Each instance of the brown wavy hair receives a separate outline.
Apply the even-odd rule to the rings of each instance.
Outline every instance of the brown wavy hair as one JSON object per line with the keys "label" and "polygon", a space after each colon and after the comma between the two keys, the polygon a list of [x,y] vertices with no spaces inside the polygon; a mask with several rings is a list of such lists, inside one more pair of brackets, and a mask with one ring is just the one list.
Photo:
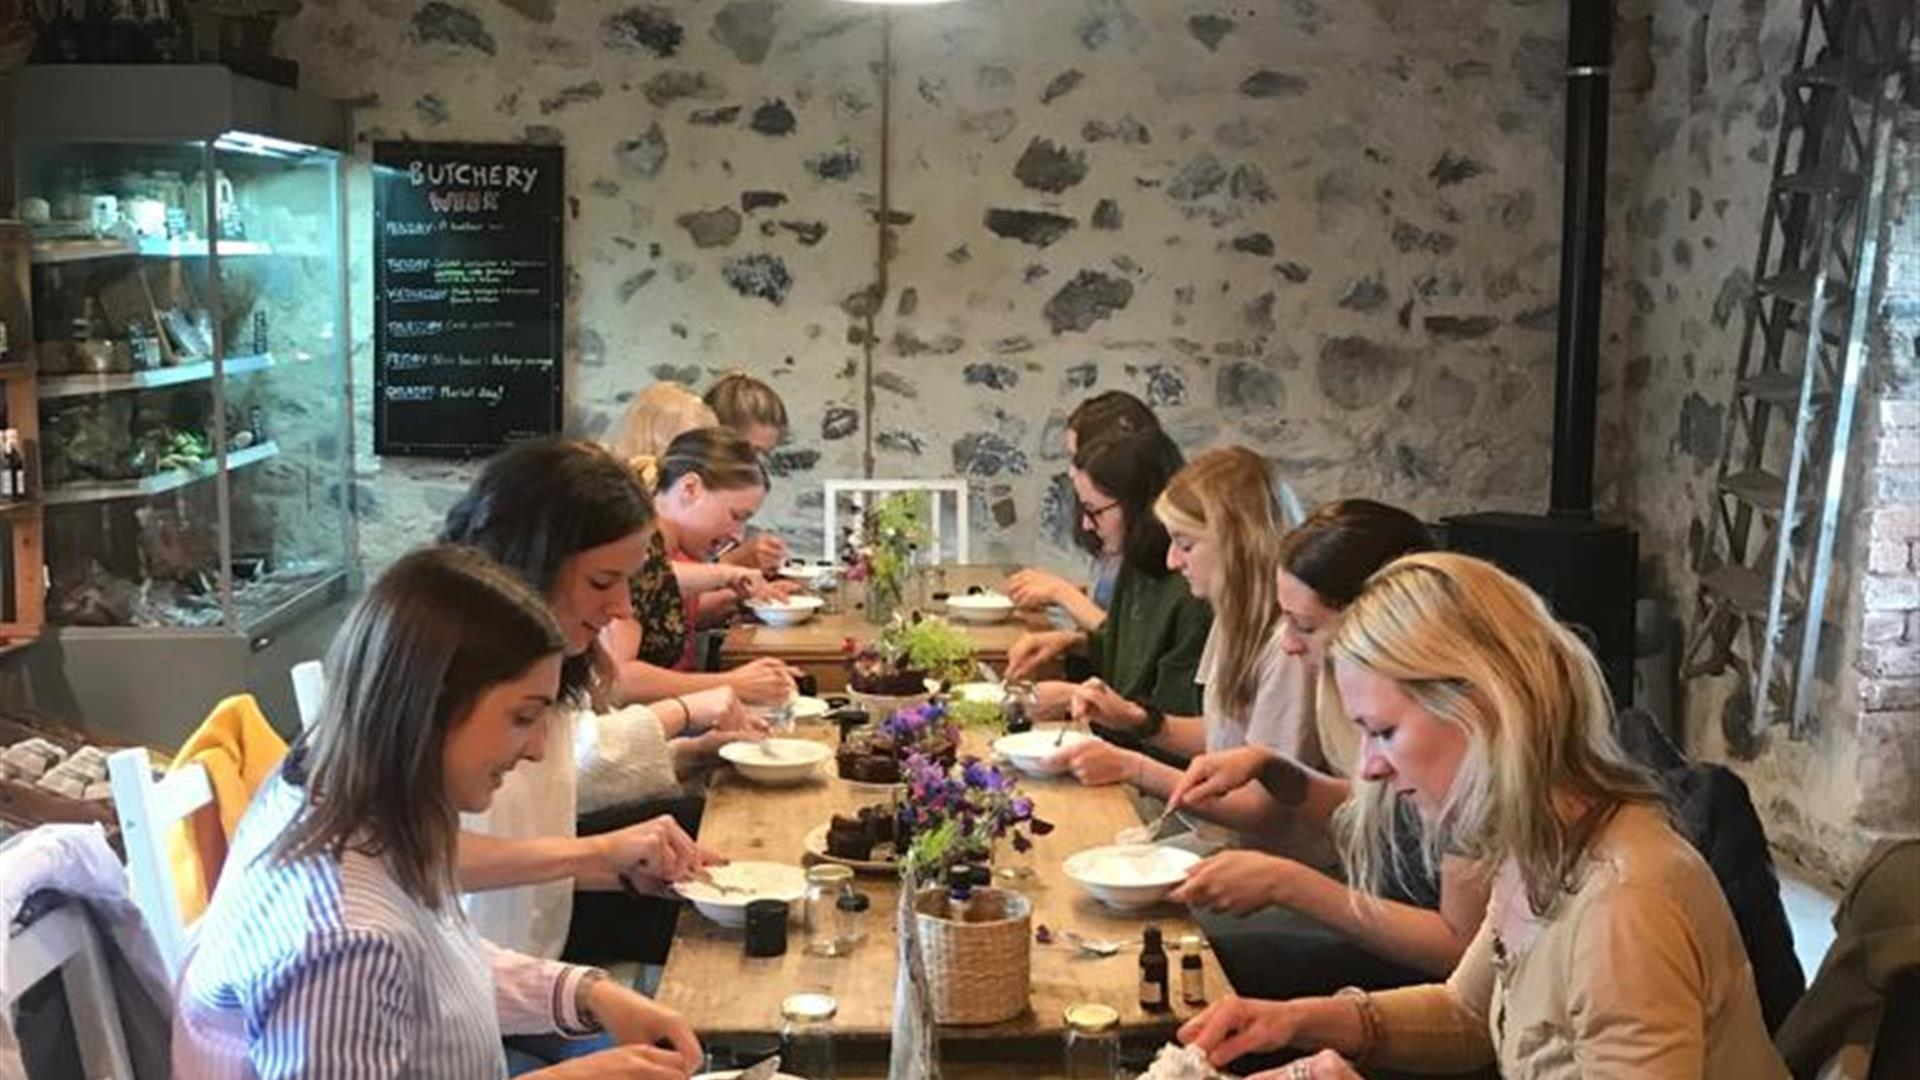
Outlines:
{"label": "brown wavy hair", "polygon": [[439,910],[457,894],[455,867],[459,817],[445,790],[442,752],[448,735],[487,689],[518,676],[539,660],[563,652],[566,642],[545,602],[518,576],[471,547],[437,546],[411,552],[392,565],[360,599],[331,643],[325,662],[327,692],[321,715],[295,738],[282,775],[306,792],[303,808],[268,853],[282,864],[320,855],[338,859],[349,850],[385,860],[403,891],[430,909]]}
{"label": "brown wavy hair", "polygon": [[684,432],[673,440],[658,457],[643,456],[635,458],[630,465],[647,491],[657,495],[670,489],[686,475],[697,475],[706,487],[713,490],[734,490],[769,486],[768,473],[753,448],[737,430],[724,427],[707,427]]}
{"label": "brown wavy hair", "polygon": [[712,410],[721,425],[743,432],[755,424],[767,425],[785,433],[789,426],[789,415],[783,400],[770,385],[737,369],[721,377],[704,395],[704,401]]}

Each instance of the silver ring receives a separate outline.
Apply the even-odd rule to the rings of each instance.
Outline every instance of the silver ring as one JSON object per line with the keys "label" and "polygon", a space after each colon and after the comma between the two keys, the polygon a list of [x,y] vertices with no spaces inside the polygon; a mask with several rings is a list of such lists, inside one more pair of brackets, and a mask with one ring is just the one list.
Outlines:
{"label": "silver ring", "polygon": [[1288,1069],[1288,1080],[1312,1080],[1312,1070],[1311,1059],[1301,1058],[1290,1063]]}

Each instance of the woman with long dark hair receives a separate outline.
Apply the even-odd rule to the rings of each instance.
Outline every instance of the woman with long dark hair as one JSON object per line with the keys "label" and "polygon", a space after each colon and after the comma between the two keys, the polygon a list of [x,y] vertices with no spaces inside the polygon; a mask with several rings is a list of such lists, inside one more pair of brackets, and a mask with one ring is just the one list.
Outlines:
{"label": "woman with long dark hair", "polygon": [[334,640],[326,661],[329,690],[321,717],[303,730],[243,818],[181,977],[172,1046],[174,1075],[198,1079],[411,1077],[444,1080],[506,1076],[502,1033],[589,1035],[603,1031],[623,1044],[534,1075],[684,1080],[701,1061],[701,1048],[683,1019],[596,971],[499,949],[480,939],[458,904],[459,814],[484,812],[516,765],[567,749],[550,745],[567,639],[546,604],[513,575],[472,549],[438,547],[406,555],[384,574],[358,603]]}
{"label": "woman with long dark hair", "polygon": [[[598,445],[583,440],[549,439],[515,444],[486,463],[464,497],[449,511],[440,539],[477,547],[519,576],[546,600],[567,641],[561,692],[566,721],[561,745],[572,748],[572,713],[609,703],[614,668],[595,640],[611,620],[631,613],[628,580],[645,559],[654,525],[650,501],[626,464]],[[657,892],[717,859],[697,845],[678,821],[666,814],[597,835],[577,835],[577,767],[573,753],[555,753],[515,774],[484,820],[476,820],[461,839],[459,869],[472,917],[488,937],[522,946],[535,955],[559,957],[574,927],[577,893],[610,894],[617,911],[596,914],[595,921],[618,920],[629,941],[657,941],[633,931],[665,921],[670,933],[670,914],[617,897],[621,892]]]}
{"label": "woman with long dark hair", "polygon": [[[1213,619],[1207,603],[1193,596],[1167,563],[1168,533],[1153,511],[1154,503],[1184,463],[1177,446],[1158,429],[1091,440],[1075,454],[1073,476],[1082,526],[1098,545],[1102,556],[1116,559],[1119,567],[1110,601],[1111,609],[1094,629],[1029,632],[1018,639],[1009,651],[1008,678],[1021,678],[1062,654],[1075,651],[1088,657],[1093,672],[1123,696],[1180,716],[1198,713],[1200,701],[1194,674]],[[1043,713],[1063,713],[1073,694],[1073,683],[1043,680],[1037,687]]]}

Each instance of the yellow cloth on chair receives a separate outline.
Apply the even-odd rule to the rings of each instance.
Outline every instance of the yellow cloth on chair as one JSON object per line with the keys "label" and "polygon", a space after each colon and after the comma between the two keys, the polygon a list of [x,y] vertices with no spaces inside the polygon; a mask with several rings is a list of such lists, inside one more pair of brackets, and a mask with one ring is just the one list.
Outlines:
{"label": "yellow cloth on chair", "polygon": [[217,814],[199,812],[176,824],[168,838],[170,867],[183,919],[190,925],[204,913],[226,857],[227,846],[258,787],[273,773],[287,752],[287,744],[269,724],[252,695],[241,694],[221,700],[175,755],[173,770],[196,764],[206,768]]}

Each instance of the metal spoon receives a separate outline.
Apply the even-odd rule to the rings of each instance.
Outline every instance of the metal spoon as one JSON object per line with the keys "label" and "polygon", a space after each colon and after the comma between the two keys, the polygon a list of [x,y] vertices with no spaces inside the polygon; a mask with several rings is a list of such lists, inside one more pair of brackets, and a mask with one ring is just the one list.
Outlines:
{"label": "metal spoon", "polygon": [[1139,943],[1133,939],[1109,940],[1089,937],[1070,929],[1062,929],[1061,936],[1086,955],[1103,958],[1115,956],[1124,949],[1131,948]]}
{"label": "metal spoon", "polygon": [[771,1080],[779,1069],[781,1062],[781,1055],[775,1054],[736,1074],[735,1080]]}
{"label": "metal spoon", "polygon": [[1175,808],[1169,807],[1148,825],[1124,828],[1115,835],[1116,843],[1124,845],[1147,844],[1157,842],[1159,831],[1169,818],[1176,817],[1191,831],[1195,826]]}

